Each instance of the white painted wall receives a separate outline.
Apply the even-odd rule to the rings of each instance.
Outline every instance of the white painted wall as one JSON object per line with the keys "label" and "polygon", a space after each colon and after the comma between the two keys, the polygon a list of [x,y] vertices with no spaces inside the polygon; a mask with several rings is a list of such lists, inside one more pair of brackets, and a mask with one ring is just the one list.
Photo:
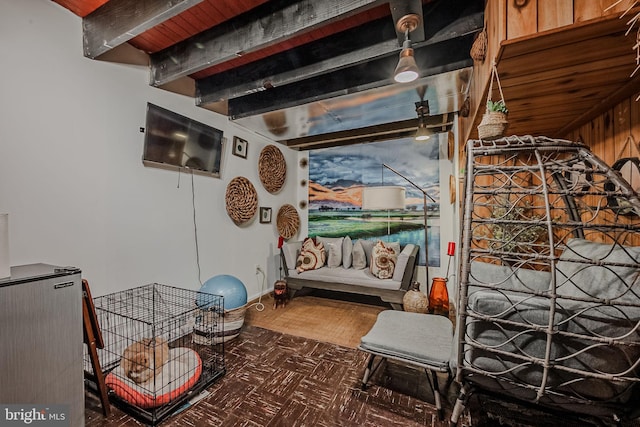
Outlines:
{"label": "white painted wall", "polygon": [[[202,282],[215,274],[233,274],[244,282],[252,299],[261,293],[260,276],[255,275],[256,263],[268,271],[265,289],[271,288],[277,275],[275,218],[278,207],[288,202],[297,207],[300,194],[298,172],[298,153],[280,146],[288,163],[286,186],[276,195],[269,194],[261,185],[257,171],[259,150],[271,141],[237,127],[223,116],[196,107],[193,99],[150,87],[147,68],[91,60],[83,57],[81,20],[70,12],[47,0],[0,2],[0,212],[9,212],[10,251],[11,263],[17,265],[40,262],[80,267],[90,283],[95,296],[154,282],[195,289],[200,286],[196,261],[190,176],[143,166],[141,160],[144,137],[139,128],[145,124],[146,103],[150,102],[223,130],[226,138],[231,141],[234,135],[249,140],[248,159],[232,156],[229,144],[222,160],[222,179],[194,176],[196,212]],[[257,219],[243,227],[236,227],[225,212],[225,186],[236,176],[247,176],[257,189],[260,206],[272,206],[274,223],[261,225]]]}

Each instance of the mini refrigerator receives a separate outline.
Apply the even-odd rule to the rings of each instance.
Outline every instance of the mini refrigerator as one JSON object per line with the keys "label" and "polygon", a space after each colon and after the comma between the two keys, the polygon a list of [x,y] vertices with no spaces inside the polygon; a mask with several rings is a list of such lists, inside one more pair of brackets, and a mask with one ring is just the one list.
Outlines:
{"label": "mini refrigerator", "polygon": [[[11,276],[0,280],[0,407],[0,425],[9,417],[31,416],[50,417],[51,425],[84,426],[83,333],[81,271],[72,267],[58,267],[42,263],[11,267]],[[33,425],[42,425],[34,421]]]}

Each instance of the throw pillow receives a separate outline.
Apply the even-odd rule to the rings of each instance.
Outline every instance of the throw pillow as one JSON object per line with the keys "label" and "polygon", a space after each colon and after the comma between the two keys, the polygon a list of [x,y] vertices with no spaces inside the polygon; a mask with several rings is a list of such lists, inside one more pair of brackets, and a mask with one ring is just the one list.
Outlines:
{"label": "throw pillow", "polygon": [[353,246],[352,257],[352,266],[354,269],[361,270],[365,268],[367,264],[366,263],[366,256],[365,251],[362,245],[362,239],[358,239]]}
{"label": "throw pillow", "polygon": [[353,243],[350,237],[346,236],[343,241],[342,254],[342,263],[344,268],[350,268],[352,264],[352,259]]}
{"label": "throw pillow", "polygon": [[335,268],[339,267],[342,263],[342,246],[344,238],[342,237],[336,238],[316,237],[317,240],[323,243],[327,257],[327,266],[330,268]]}
{"label": "throw pillow", "polygon": [[394,249],[393,245],[387,244],[379,240],[372,249],[372,261],[370,266],[370,270],[373,275],[380,279],[391,279],[393,276],[398,255],[398,252]]}
{"label": "throw pillow", "polygon": [[371,264],[373,247],[375,246],[376,242],[372,240],[359,239],[364,250],[366,257],[366,262],[369,267]]}
{"label": "throw pillow", "polygon": [[401,246],[399,242],[384,242],[385,246],[393,249],[395,253],[399,255],[401,252]]}
{"label": "throw pillow", "polygon": [[321,268],[325,264],[326,254],[323,243],[314,239],[307,237],[304,241],[299,255],[297,260],[296,269],[299,273],[305,271]]}

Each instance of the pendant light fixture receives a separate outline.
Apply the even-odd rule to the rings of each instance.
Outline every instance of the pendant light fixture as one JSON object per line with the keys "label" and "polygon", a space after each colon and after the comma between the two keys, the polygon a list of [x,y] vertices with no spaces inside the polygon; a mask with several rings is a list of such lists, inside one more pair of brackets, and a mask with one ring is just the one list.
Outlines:
{"label": "pendant light fixture", "polygon": [[422,101],[416,102],[416,111],[418,115],[418,126],[417,131],[414,137],[415,141],[425,141],[429,139],[432,135],[432,131],[427,128],[425,122],[425,116],[429,116],[429,106],[428,101]]}
{"label": "pendant light fixture", "polygon": [[403,47],[400,53],[400,58],[394,73],[394,81],[401,83],[406,83],[411,82],[417,79],[419,74],[417,65],[414,56],[414,51],[411,47],[411,42],[408,34],[417,27],[420,22],[420,16],[416,14],[408,14],[399,19],[396,25],[397,30],[403,32],[405,35],[405,39],[403,43]]}

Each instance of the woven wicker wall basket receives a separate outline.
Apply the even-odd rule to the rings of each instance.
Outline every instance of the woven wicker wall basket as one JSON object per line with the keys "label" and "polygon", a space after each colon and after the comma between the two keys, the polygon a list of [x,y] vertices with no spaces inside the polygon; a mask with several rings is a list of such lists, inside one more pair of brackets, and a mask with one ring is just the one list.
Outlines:
{"label": "woven wicker wall basket", "polygon": [[284,184],[286,176],[286,161],[281,151],[275,145],[267,145],[260,153],[258,165],[259,177],[265,189],[271,193],[279,192]]}
{"label": "woven wicker wall basket", "polygon": [[300,221],[299,216],[296,209],[293,205],[289,204],[285,204],[278,211],[276,220],[277,228],[279,235],[285,239],[289,239],[296,235],[298,231],[300,225]]}
{"label": "woven wicker wall basket", "polygon": [[226,189],[226,209],[229,216],[236,225],[241,225],[252,219],[257,210],[257,193],[252,183],[246,177],[236,177],[231,180]]}

